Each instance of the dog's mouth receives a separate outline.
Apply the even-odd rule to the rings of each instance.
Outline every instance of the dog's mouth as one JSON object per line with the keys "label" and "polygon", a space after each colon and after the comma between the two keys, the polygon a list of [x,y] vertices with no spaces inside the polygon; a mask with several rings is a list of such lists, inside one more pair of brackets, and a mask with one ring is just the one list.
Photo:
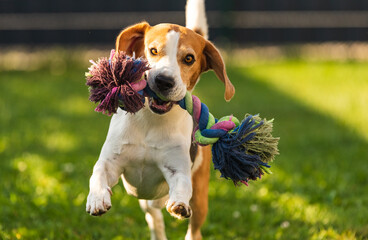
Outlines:
{"label": "dog's mouth", "polygon": [[173,102],[169,101],[163,101],[163,100],[150,97],[149,98],[149,106],[152,111],[157,114],[164,114],[170,111],[173,106]]}

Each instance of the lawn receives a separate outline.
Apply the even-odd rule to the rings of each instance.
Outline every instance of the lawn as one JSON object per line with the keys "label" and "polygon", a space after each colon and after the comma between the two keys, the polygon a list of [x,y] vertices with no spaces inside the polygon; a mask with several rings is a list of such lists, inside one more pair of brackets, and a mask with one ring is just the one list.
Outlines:
{"label": "lawn", "polygon": [[[238,91],[230,104],[223,101],[223,86],[213,73],[205,73],[195,91],[208,106],[215,117],[233,113],[240,118],[247,112],[258,113],[267,118],[274,118],[275,135],[280,137],[280,154],[272,165],[273,174],[251,183],[249,187],[236,187],[229,181],[219,178],[218,172],[212,171],[210,186],[210,211],[202,232],[205,239],[368,239],[368,162],[368,62],[305,61],[296,59],[287,59],[280,61],[245,64],[241,62],[228,62],[228,74]],[[90,63],[86,61],[76,61],[63,51],[60,58],[21,70],[10,70],[11,66],[0,70],[0,239],[149,239],[149,232],[136,199],[126,194],[121,183],[113,188],[112,209],[102,217],[92,217],[85,213],[85,203],[88,192],[88,181],[107,132],[109,117],[93,111],[94,105],[88,101],[88,93],[83,74]],[[184,239],[187,222],[174,219],[164,212],[168,239]]]}

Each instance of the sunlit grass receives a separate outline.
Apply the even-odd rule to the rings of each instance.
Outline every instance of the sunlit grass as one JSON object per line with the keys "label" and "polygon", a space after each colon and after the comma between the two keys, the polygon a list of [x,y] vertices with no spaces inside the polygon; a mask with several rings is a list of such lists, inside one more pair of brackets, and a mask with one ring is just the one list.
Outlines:
{"label": "sunlit grass", "polygon": [[249,69],[250,74],[268,84],[271,84],[274,88],[323,114],[330,116],[342,123],[348,128],[352,129],[363,137],[368,140],[368,64],[364,62],[363,63],[309,62],[295,62],[287,64],[279,63],[263,65],[256,65]]}
{"label": "sunlit grass", "polygon": [[15,183],[20,185],[17,187],[21,188],[23,184],[27,183],[29,181],[32,186],[33,186],[35,191],[33,193],[32,200],[36,206],[47,205],[49,197],[56,198],[62,200],[66,200],[66,193],[64,187],[66,186],[61,184],[58,177],[59,173],[55,171],[54,166],[53,168],[54,163],[52,161],[48,161],[37,155],[33,154],[24,154],[23,156],[13,160],[14,166],[20,173],[19,177]]}
{"label": "sunlit grass", "polygon": [[[280,153],[272,167],[273,174],[251,183],[249,187],[234,187],[231,182],[219,178],[219,174],[213,170],[209,189],[210,201],[210,211],[203,229],[205,239],[362,239],[368,238],[368,194],[366,190],[368,166],[367,141],[367,91],[368,63],[338,62],[306,62],[287,60],[276,63],[245,65],[228,63],[228,73],[237,90],[236,97],[228,104],[223,99],[223,84],[211,73],[204,75],[195,92],[217,117],[232,113],[240,118],[246,113],[260,113],[262,117],[275,118],[275,135],[280,137]],[[84,206],[88,191],[88,180],[106,135],[110,117],[92,111],[95,106],[88,101],[88,94],[83,75],[89,62],[72,64],[64,51],[61,55],[52,52],[51,57],[62,56],[48,65],[46,60],[38,71],[29,66],[28,71],[13,71],[9,69],[0,73],[0,195],[0,239],[149,239],[149,231],[136,199],[127,195],[121,184],[113,188],[112,209],[101,218],[92,217],[85,213]],[[183,239],[187,222],[175,220],[165,212],[166,229],[169,239]]]}

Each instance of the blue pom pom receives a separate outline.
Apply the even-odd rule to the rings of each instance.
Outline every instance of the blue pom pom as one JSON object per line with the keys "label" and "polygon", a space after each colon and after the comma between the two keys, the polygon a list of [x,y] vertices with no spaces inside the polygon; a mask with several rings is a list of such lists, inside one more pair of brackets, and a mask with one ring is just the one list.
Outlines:
{"label": "blue pom pom", "polygon": [[257,152],[253,152],[248,148],[247,144],[251,142],[255,137],[257,133],[256,130],[264,124],[264,121],[256,122],[250,114],[241,124],[240,126],[220,138],[212,147],[213,161],[215,169],[221,171],[221,177],[232,180],[236,184],[240,182],[246,183],[250,180],[255,180],[260,177],[263,173],[261,166],[270,167],[267,163],[263,162],[261,156]]}

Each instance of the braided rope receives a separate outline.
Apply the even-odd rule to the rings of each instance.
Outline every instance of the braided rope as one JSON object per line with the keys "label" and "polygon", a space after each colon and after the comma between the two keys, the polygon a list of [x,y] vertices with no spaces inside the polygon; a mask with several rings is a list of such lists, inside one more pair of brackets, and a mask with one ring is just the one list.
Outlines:
{"label": "braided rope", "polygon": [[194,121],[199,125],[194,129],[193,136],[193,141],[201,145],[206,145],[213,144],[219,140],[219,138],[225,135],[230,131],[239,126],[240,122],[236,117],[232,116],[225,116],[218,120],[210,113],[208,107],[203,103],[200,100],[197,96],[193,95],[189,92],[187,92],[184,98],[178,102],[179,106],[183,109],[187,111],[191,116],[192,114]]}

